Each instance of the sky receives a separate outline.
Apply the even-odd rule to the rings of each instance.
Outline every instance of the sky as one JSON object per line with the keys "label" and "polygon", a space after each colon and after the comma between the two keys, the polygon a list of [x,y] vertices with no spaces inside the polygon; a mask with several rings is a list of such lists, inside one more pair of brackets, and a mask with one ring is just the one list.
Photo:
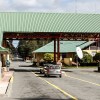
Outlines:
{"label": "sky", "polygon": [[73,13],[100,13],[100,0],[0,0],[0,12],[59,12],[66,13],[64,12]]}
{"label": "sky", "polygon": [[18,45],[19,41],[18,40],[14,40],[13,43],[14,47],[16,48]]}
{"label": "sky", "polygon": [[[61,13],[87,13],[100,14],[100,0],[0,0],[0,12],[45,12],[50,13],[48,12]],[[18,41],[14,41],[13,43],[15,47],[17,47]]]}

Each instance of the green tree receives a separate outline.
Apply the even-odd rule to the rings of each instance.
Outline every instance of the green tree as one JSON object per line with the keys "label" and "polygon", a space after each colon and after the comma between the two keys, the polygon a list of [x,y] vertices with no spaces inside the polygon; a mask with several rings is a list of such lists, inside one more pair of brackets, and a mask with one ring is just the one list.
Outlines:
{"label": "green tree", "polygon": [[85,52],[83,52],[83,57],[82,62],[85,63],[89,63],[93,62],[93,58],[89,53]]}
{"label": "green tree", "polygon": [[97,52],[93,58],[94,61],[98,61],[99,60],[100,62],[100,52],[98,52],[98,54]]}
{"label": "green tree", "polygon": [[33,49],[32,44],[28,43],[30,42],[23,40],[21,41],[20,42],[18,46],[18,51],[21,56],[25,58],[26,57],[33,55],[31,54]]}
{"label": "green tree", "polygon": [[49,42],[51,41],[49,40],[44,40],[36,39],[34,40],[20,40],[18,46],[18,50],[19,54],[23,57],[27,57],[32,56],[32,52],[37,49],[43,46]]}

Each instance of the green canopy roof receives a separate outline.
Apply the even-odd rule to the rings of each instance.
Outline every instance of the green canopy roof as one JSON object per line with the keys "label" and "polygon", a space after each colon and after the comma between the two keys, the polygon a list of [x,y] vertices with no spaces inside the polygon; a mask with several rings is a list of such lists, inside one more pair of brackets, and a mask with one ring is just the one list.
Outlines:
{"label": "green canopy roof", "polygon": [[78,47],[82,48],[80,49],[83,49],[88,46],[94,43],[94,41],[88,41],[90,42],[86,42]]}
{"label": "green canopy roof", "polygon": [[74,14],[68,13],[40,13],[24,12],[1,12],[0,15],[0,27],[3,32],[18,32],[16,31],[23,32],[93,32],[91,33],[95,32],[99,32],[100,34],[100,14],[82,14],[72,13]]}
{"label": "green canopy roof", "polygon": [[[84,33],[100,33],[100,14],[84,14],[72,13],[74,14],[70,13],[41,13],[37,12],[39,13],[27,12],[0,12],[0,44],[1,46],[2,38],[2,34],[5,32],[26,32],[24,33],[28,32],[66,32],[64,33],[68,32],[72,32],[77,33],[75,32]],[[40,33],[42,34],[44,33]]]}
{"label": "green canopy roof", "polygon": [[0,53],[8,53],[8,49],[5,48],[0,46]]}
{"label": "green canopy roof", "polygon": [[[74,52],[76,52],[76,47],[80,47],[81,49],[85,49],[84,48],[89,46],[89,45],[94,43],[94,41],[88,41],[90,42],[82,41],[60,41],[60,53]],[[32,52],[35,53],[50,53],[54,52],[54,42],[53,41],[44,46]]]}

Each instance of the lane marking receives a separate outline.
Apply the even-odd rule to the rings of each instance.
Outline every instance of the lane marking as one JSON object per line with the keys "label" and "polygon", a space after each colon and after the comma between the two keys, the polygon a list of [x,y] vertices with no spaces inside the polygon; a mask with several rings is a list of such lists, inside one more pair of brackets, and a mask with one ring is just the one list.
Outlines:
{"label": "lane marking", "polygon": [[12,86],[14,78],[13,76],[12,76],[9,82],[9,84],[8,88],[6,92],[7,96],[10,97],[12,92]]}
{"label": "lane marking", "polygon": [[[95,76],[99,78],[100,78],[99,74],[98,76],[95,74],[91,74],[91,73],[88,75],[93,76]],[[88,73],[89,72],[81,72],[79,73],[87,75]]]}
{"label": "lane marking", "polygon": [[13,82],[14,77],[12,76],[10,80],[10,83],[14,83]]}
{"label": "lane marking", "polygon": [[[79,100],[77,98],[71,95],[63,90],[57,86],[51,83],[45,79],[44,79],[40,77],[38,77],[47,83],[61,92],[65,95],[73,99],[74,100]],[[38,75],[33,72],[32,72],[35,76],[40,76]]]}
{"label": "lane marking", "polygon": [[84,82],[92,84],[98,86],[100,86],[100,84],[99,84],[92,82],[88,81],[78,78],[77,78],[67,75],[65,72],[65,76],[70,78],[78,80]]}

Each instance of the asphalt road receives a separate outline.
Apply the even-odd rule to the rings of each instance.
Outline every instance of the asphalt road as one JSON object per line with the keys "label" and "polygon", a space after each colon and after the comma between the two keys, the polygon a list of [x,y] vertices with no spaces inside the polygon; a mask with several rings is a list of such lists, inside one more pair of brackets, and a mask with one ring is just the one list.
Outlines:
{"label": "asphalt road", "polygon": [[13,82],[11,82],[8,89],[7,94],[3,99],[8,100],[100,100],[100,73],[96,72],[96,68],[80,69],[81,68],[68,69],[64,70],[63,73],[62,78],[57,77],[53,76],[48,78],[46,77],[44,77],[44,75],[39,73],[39,68],[31,66],[32,64],[33,63],[28,63],[21,61],[14,61],[16,62],[12,62],[12,68],[14,67],[15,70],[13,78]]}

